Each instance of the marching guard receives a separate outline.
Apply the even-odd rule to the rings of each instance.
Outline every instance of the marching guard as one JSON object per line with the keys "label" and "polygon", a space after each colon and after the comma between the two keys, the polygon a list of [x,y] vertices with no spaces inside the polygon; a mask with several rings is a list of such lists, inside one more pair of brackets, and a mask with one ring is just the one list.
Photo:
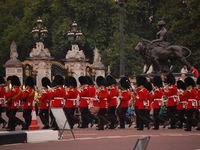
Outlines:
{"label": "marching guard", "polygon": [[97,130],[104,130],[104,125],[106,125],[106,129],[108,127],[109,123],[109,122],[106,117],[107,111],[108,101],[107,97],[108,99],[108,89],[106,87],[106,79],[104,77],[100,76],[98,76],[96,80],[97,85],[98,87],[97,96],[99,100],[100,109],[98,113],[99,123],[98,121],[98,126]]}
{"label": "marching guard", "polygon": [[50,128],[49,123],[49,113],[50,97],[50,92],[48,88],[49,87],[51,87],[51,83],[49,79],[50,78],[44,77],[43,77],[41,82],[42,82],[43,89],[42,89],[40,94],[39,92],[39,115],[41,120],[43,124],[44,125],[42,129],[48,129]]}
{"label": "marching guard", "polygon": [[170,125],[169,129],[175,129],[176,127],[176,109],[178,98],[178,94],[177,96],[178,92],[176,84],[175,86],[176,80],[173,74],[168,74],[167,77],[166,81],[167,83],[167,87],[163,87],[165,88],[163,89],[168,88],[164,91],[164,95],[166,95],[168,99],[167,104],[167,114],[168,118],[170,121]]}
{"label": "marching guard", "polygon": [[129,124],[129,128],[132,124],[132,123],[131,119],[126,116],[126,114],[128,109],[129,103],[131,99],[131,93],[129,89],[130,87],[130,82],[128,78],[126,77],[122,77],[120,80],[120,87],[122,88],[121,90],[120,97],[119,112],[119,117],[120,127],[118,128],[124,129],[125,127],[125,122]]}
{"label": "marching guard", "polygon": [[28,76],[25,82],[25,89],[22,90],[22,95],[21,100],[23,112],[23,116],[25,121],[25,127],[23,127],[23,130],[28,130],[28,129],[31,124],[32,116],[31,112],[32,114],[33,105],[34,105],[33,103],[35,94],[34,85],[35,85],[33,77],[29,76],[29,78]]}
{"label": "marching guard", "polygon": [[153,111],[154,123],[154,128],[152,129],[157,130],[159,129],[159,127],[161,121],[159,113],[160,113],[160,110],[163,105],[163,97],[162,82],[162,78],[161,80],[160,76],[155,76],[153,79],[153,85],[154,89],[152,94],[152,98],[153,104],[152,102],[153,107]]}
{"label": "marching guard", "polygon": [[3,77],[1,75],[0,78],[0,124],[2,124],[2,128],[6,128],[5,127],[7,123],[2,117],[3,108],[4,110],[5,108],[5,92],[6,94],[5,85],[5,81]]}
{"label": "marching guard", "polygon": [[110,124],[109,129],[113,129],[117,127],[118,121],[117,122],[116,112],[117,102],[119,95],[119,90],[117,86],[115,85],[117,84],[116,80],[113,76],[109,75],[106,78],[107,83],[108,87],[108,119],[110,122]]}
{"label": "marching guard", "polygon": [[70,125],[71,129],[73,129],[73,127],[75,124],[79,124],[79,118],[75,116],[75,111],[77,104],[79,92],[77,89],[77,82],[75,78],[71,76],[68,76],[66,79],[65,86],[66,86],[65,88],[66,92],[64,108],[64,111]]}
{"label": "marching guard", "polygon": [[25,124],[23,121],[16,117],[16,114],[19,109],[20,104],[20,100],[22,96],[22,92],[20,88],[21,84],[19,79],[16,75],[12,76],[11,81],[12,89],[5,94],[6,102],[7,100],[8,109],[10,109],[9,112],[9,121],[10,123],[8,131],[14,131],[17,124],[18,125],[22,125],[22,129],[27,126]]}

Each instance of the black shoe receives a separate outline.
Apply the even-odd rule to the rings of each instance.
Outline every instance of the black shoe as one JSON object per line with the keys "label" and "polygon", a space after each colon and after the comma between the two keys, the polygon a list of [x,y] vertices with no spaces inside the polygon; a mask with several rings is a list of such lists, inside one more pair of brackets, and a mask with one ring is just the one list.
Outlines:
{"label": "black shoe", "polygon": [[15,129],[7,129],[7,131],[15,131]]}
{"label": "black shoe", "polygon": [[187,129],[189,128],[185,129],[185,131],[191,131],[191,129]]}
{"label": "black shoe", "polygon": [[104,130],[104,128],[98,128],[95,130]]}
{"label": "black shoe", "polygon": [[133,122],[132,120],[131,120],[128,127],[130,128],[132,126]]}
{"label": "black shoe", "polygon": [[176,129],[176,127],[168,127],[168,129]]}
{"label": "black shoe", "polygon": [[5,122],[4,120],[2,128],[5,128],[7,124],[6,120]]}
{"label": "black shoe", "polygon": [[143,128],[137,128],[137,130],[143,130]]}
{"label": "black shoe", "polygon": [[42,128],[43,129],[47,129],[51,128],[47,125]]}
{"label": "black shoe", "polygon": [[125,127],[117,127],[120,129],[125,129]]}
{"label": "black shoe", "polygon": [[200,127],[197,127],[196,130],[200,130]]}
{"label": "black shoe", "polygon": [[159,128],[157,127],[155,127],[151,129],[155,130],[159,130]]}

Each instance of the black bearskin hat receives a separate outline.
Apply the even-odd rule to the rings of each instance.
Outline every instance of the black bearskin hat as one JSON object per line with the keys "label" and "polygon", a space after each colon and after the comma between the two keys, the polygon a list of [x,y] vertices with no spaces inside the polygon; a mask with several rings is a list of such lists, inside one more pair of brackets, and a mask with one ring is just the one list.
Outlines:
{"label": "black bearskin hat", "polygon": [[86,80],[88,85],[94,85],[92,78],[89,76],[85,76]]}
{"label": "black bearskin hat", "polygon": [[42,86],[47,88],[49,86],[50,88],[51,84],[51,83],[48,77],[43,77],[42,80]]}
{"label": "black bearskin hat", "polygon": [[52,86],[62,85],[61,86],[64,84],[64,78],[60,75],[56,75],[52,83]]}
{"label": "black bearskin hat", "polygon": [[69,85],[75,88],[77,87],[77,83],[76,79],[72,76],[67,77],[69,78]]}
{"label": "black bearskin hat", "polygon": [[25,86],[34,87],[35,84],[34,81],[33,77],[29,76],[26,78],[25,85]]}
{"label": "black bearskin hat", "polygon": [[200,85],[200,75],[197,79],[196,84],[199,85]]}
{"label": "black bearskin hat", "polygon": [[186,90],[186,86],[184,82],[185,81],[179,80],[177,82],[177,88],[179,89]]}
{"label": "black bearskin hat", "polygon": [[187,88],[188,87],[190,86],[195,87],[196,85],[194,79],[191,77],[186,77],[184,81]]}
{"label": "black bearskin hat", "polygon": [[106,79],[108,86],[109,86],[113,84],[116,84],[117,83],[115,78],[113,76],[109,75],[105,77],[107,78]]}
{"label": "black bearskin hat", "polygon": [[106,86],[106,80],[103,76],[99,76],[96,78],[96,82],[98,86]]}
{"label": "black bearskin hat", "polygon": [[125,89],[129,89],[130,87],[130,80],[126,77],[122,77],[119,82],[120,82],[120,86]]}
{"label": "black bearskin hat", "polygon": [[19,77],[18,77],[15,75],[13,75],[11,79],[11,85],[14,86],[21,86],[20,80]]}
{"label": "black bearskin hat", "polygon": [[162,80],[160,76],[154,76],[153,81],[153,85],[159,88],[163,86]]}
{"label": "black bearskin hat", "polygon": [[140,75],[136,77],[136,84],[137,86],[141,86],[141,85],[145,87],[146,87],[147,83],[147,81],[146,77]]}
{"label": "black bearskin hat", "polygon": [[145,87],[150,93],[153,89],[151,82],[147,82],[146,86]]}
{"label": "black bearskin hat", "polygon": [[78,79],[80,84],[82,85],[87,84],[86,80],[84,76],[80,76]]}
{"label": "black bearskin hat", "polygon": [[1,75],[0,77],[0,84],[5,84],[5,80],[4,79]]}
{"label": "black bearskin hat", "polygon": [[168,74],[167,76],[166,83],[171,85],[175,85],[176,81],[176,80],[173,74]]}

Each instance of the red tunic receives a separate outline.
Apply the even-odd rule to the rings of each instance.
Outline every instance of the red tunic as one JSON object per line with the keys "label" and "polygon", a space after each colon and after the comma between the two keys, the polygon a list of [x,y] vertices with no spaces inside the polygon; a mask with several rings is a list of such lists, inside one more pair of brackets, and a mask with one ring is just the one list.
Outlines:
{"label": "red tunic", "polygon": [[119,91],[117,87],[118,86],[110,86],[108,90],[108,106],[117,106],[117,99],[119,95]]}
{"label": "red tunic", "polygon": [[138,109],[147,109],[149,106],[150,105],[149,94],[148,90],[145,88],[139,88],[136,90],[137,96],[136,96],[138,100]]}
{"label": "red tunic", "polygon": [[65,103],[64,108],[75,108],[76,106],[77,101],[79,92],[76,88],[69,88],[68,92],[66,94],[65,100],[66,99]]}
{"label": "red tunic", "polygon": [[179,100],[177,104],[177,110],[181,110],[186,109],[187,103],[184,97],[183,96],[184,91],[182,90],[178,90],[179,96]]}
{"label": "red tunic", "polygon": [[5,107],[5,92],[6,94],[5,88],[0,86],[0,107]]}
{"label": "red tunic", "polygon": [[94,106],[95,107],[99,107],[99,102],[97,98],[96,97],[96,88],[93,86],[88,86],[88,93],[90,100],[89,104],[91,108],[92,107]]}
{"label": "red tunic", "polygon": [[23,109],[33,109],[33,102],[35,94],[35,92],[33,88],[28,88],[27,90],[22,92],[22,97],[21,98]]}
{"label": "red tunic", "polygon": [[120,104],[119,107],[122,108],[127,108],[129,106],[129,102],[131,99],[131,92],[128,90],[123,90],[121,94],[120,100]]}
{"label": "red tunic", "polygon": [[198,109],[200,109],[200,89],[197,90],[197,95],[198,105]]}
{"label": "red tunic", "polygon": [[178,91],[176,85],[171,85],[173,86],[170,86],[168,90],[163,93],[168,97],[168,100],[167,107],[174,106],[178,105],[177,104],[178,98],[178,94],[177,96]]}
{"label": "red tunic", "polygon": [[45,110],[49,108],[50,98],[50,91],[49,93],[48,89],[43,89],[45,90],[42,90],[41,96],[39,100],[40,102],[40,107],[39,105],[40,109]]}
{"label": "red tunic", "polygon": [[186,109],[193,109],[197,108],[197,91],[194,89],[193,88],[186,90],[183,94],[183,99],[187,102],[187,106]]}
{"label": "red tunic", "polygon": [[100,108],[107,108],[108,106],[108,101],[107,100],[108,96],[108,92],[107,88],[103,87],[105,88],[100,88],[100,90],[97,95],[98,96]]}
{"label": "red tunic", "polygon": [[65,103],[65,99],[64,99],[66,96],[66,92],[64,87],[60,87],[56,88],[53,92],[50,93],[51,107],[63,107],[63,106]]}
{"label": "red tunic", "polygon": [[163,91],[160,87],[160,89],[158,88],[156,89],[155,89],[154,93],[151,94],[153,102],[153,109],[158,109],[162,107],[163,99]]}
{"label": "red tunic", "polygon": [[83,85],[83,86],[80,91],[79,96],[80,94],[80,107],[88,107],[88,96],[89,98],[88,89],[88,85]]}
{"label": "red tunic", "polygon": [[15,86],[15,87],[12,88],[11,91],[7,92],[5,95],[5,97],[7,101],[8,108],[14,109],[18,109],[20,105],[20,100],[22,96],[22,92],[20,88]]}

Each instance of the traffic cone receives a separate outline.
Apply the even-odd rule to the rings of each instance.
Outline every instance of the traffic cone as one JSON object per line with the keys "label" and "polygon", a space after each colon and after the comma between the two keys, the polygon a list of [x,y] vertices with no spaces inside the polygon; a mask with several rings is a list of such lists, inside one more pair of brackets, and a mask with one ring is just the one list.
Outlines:
{"label": "traffic cone", "polygon": [[40,129],[40,126],[38,125],[37,116],[36,115],[35,104],[33,104],[32,117],[31,125],[29,126],[29,130],[35,130]]}

